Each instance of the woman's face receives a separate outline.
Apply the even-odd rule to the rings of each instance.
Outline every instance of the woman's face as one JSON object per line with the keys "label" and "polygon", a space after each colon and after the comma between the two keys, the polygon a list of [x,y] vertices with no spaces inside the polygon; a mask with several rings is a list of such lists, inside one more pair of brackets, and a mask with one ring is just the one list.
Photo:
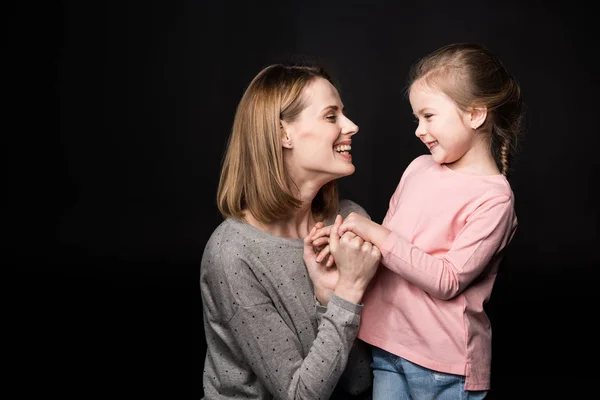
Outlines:
{"label": "woman's face", "polygon": [[[351,137],[358,132],[358,127],[343,114],[343,106],[338,92],[330,82],[322,78],[317,78],[306,87],[303,94],[306,107],[294,122],[281,121],[285,132],[282,142],[284,149],[284,159],[289,173],[297,184],[308,181],[316,181],[320,184],[324,184],[334,179],[352,174],[355,170],[350,153],[351,147]],[[286,140],[285,133],[290,138],[289,144]]]}

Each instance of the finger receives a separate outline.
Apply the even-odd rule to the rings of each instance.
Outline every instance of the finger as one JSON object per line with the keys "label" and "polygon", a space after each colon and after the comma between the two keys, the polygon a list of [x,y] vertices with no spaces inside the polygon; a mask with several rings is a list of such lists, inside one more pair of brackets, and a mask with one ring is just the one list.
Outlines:
{"label": "finger", "polygon": [[312,241],[313,246],[318,247],[325,245],[329,243],[329,236],[325,237],[323,237],[316,239]]}
{"label": "finger", "polygon": [[349,225],[347,221],[344,221],[340,227],[338,228],[338,232],[340,236],[343,236],[345,232],[346,232],[351,229],[349,229]]}
{"label": "finger", "polygon": [[311,239],[314,240],[320,237],[328,236],[330,235],[330,231],[332,227],[331,225],[326,227],[320,226],[322,227],[317,227],[316,231],[311,235]]}
{"label": "finger", "polygon": [[353,240],[356,236],[357,235],[350,231],[346,231],[342,236],[341,234],[341,240],[348,243]]}
{"label": "finger", "polygon": [[316,261],[320,263],[321,261],[325,259],[326,256],[330,254],[330,249],[328,244],[325,248],[320,251],[316,258]]}
{"label": "finger", "polygon": [[332,227],[331,226],[330,237],[330,245],[334,248],[338,245],[339,241],[340,238],[338,234],[338,230],[340,226],[342,223],[342,216],[338,214]]}
{"label": "finger", "polygon": [[381,252],[378,247],[373,245],[371,251],[372,256],[375,258],[379,260],[382,256]]}
{"label": "finger", "polygon": [[333,266],[334,262],[334,258],[333,255],[330,254],[326,266],[329,267]]}
{"label": "finger", "polygon": [[347,232],[351,232],[355,234],[356,235],[357,234],[354,229],[355,229],[355,227],[352,222],[353,221],[344,221],[338,230],[340,236],[342,236]]}
{"label": "finger", "polygon": [[381,258],[381,252],[378,247],[374,245],[370,242],[365,242],[362,246],[362,250],[366,253],[371,254],[369,255],[375,259],[380,260]]}
{"label": "finger", "polygon": [[323,228],[324,225],[323,222],[317,222],[314,227],[314,229],[315,227],[317,231],[318,230],[322,228]]}
{"label": "finger", "polygon": [[313,228],[309,234],[304,238],[304,252],[305,256],[309,254],[310,253],[314,254],[313,246],[310,239],[312,234],[316,231],[316,228],[313,227]]}
{"label": "finger", "polygon": [[367,242],[366,241],[362,243],[361,250],[366,253],[370,253],[372,252],[372,248],[376,246],[371,245],[373,244],[369,242]]}
{"label": "finger", "polygon": [[353,241],[358,245],[358,249],[359,247],[360,249],[365,242],[360,236],[356,235],[355,236],[352,240]]}
{"label": "finger", "polygon": [[364,241],[360,236],[353,234],[349,234],[349,232],[348,232],[344,234],[344,237],[348,237],[348,242],[351,246],[353,248],[357,250],[361,249],[364,242]]}

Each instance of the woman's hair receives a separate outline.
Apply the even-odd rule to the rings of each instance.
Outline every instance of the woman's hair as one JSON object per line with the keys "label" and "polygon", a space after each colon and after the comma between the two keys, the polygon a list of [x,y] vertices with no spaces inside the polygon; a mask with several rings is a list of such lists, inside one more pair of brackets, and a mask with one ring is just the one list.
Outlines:
{"label": "woman's hair", "polygon": [[498,59],[485,47],[478,44],[456,43],[441,47],[413,64],[410,70],[407,86],[407,96],[412,85],[417,81],[422,81],[429,87],[440,90],[456,103],[461,111],[468,111],[473,107],[487,107],[488,116],[481,129],[490,134],[490,142],[492,154],[501,173],[508,177],[510,159],[516,147],[522,124],[524,113],[519,84]]}
{"label": "woman's hair", "polygon": [[[330,76],[323,68],[314,64],[304,63],[302,64],[274,64],[263,69],[250,83],[242,97],[236,111],[223,162],[217,194],[217,205],[222,216],[243,219],[244,211],[248,211],[258,220],[265,223],[288,217],[302,202],[293,195],[293,183],[286,170],[283,161],[281,121],[294,122],[307,105],[303,90],[313,81],[318,78],[323,78],[335,85]],[[336,212],[339,202],[337,185],[336,181],[331,181],[321,188],[312,202],[312,211],[315,218],[321,220]]]}

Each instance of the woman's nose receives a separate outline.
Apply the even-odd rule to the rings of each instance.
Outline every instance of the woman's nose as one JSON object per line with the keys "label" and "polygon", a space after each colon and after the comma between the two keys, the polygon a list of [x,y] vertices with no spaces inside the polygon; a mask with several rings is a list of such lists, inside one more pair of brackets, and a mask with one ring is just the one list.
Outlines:
{"label": "woman's nose", "polygon": [[359,129],[359,128],[353,121],[348,118],[346,118],[346,123],[343,130],[342,131],[343,134],[349,135],[353,135],[357,133]]}

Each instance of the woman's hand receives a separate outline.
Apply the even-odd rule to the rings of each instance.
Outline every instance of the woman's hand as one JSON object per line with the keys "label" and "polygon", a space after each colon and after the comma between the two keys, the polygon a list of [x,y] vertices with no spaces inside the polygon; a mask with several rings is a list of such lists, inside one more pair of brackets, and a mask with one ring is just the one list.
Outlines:
{"label": "woman's hand", "polygon": [[342,218],[339,214],[331,228],[329,240],[329,250],[334,257],[336,266],[339,273],[339,278],[335,290],[336,295],[354,303],[360,303],[364,292],[375,273],[381,259],[381,254],[378,248],[368,241],[364,241],[361,237],[349,230],[345,232],[340,236],[338,233],[342,224]]}
{"label": "woman's hand", "polygon": [[313,246],[316,250],[317,255],[315,260],[320,263],[326,260],[326,266],[332,266],[334,263],[334,257],[330,254],[329,241],[330,232],[333,225],[324,226],[320,221],[315,227],[309,236]]}
{"label": "woman's hand", "polygon": [[303,256],[309,275],[314,287],[316,297],[320,304],[327,305],[331,295],[335,289],[339,278],[339,272],[333,261],[333,256],[330,257],[331,262],[324,263],[317,261],[317,257],[312,240],[312,235],[319,229],[323,227],[323,223],[319,222],[304,239],[304,254]]}
{"label": "woman's hand", "polygon": [[[343,237],[345,233],[349,231],[362,238],[365,242],[369,242],[380,248],[389,234],[390,230],[362,215],[355,212],[351,212],[342,223],[338,230],[339,237]],[[313,245],[319,249],[316,260],[318,263],[327,260],[327,265],[333,265],[335,259],[331,254],[329,243],[330,241],[331,230],[334,225],[323,226],[320,222],[320,225],[312,236]]]}

